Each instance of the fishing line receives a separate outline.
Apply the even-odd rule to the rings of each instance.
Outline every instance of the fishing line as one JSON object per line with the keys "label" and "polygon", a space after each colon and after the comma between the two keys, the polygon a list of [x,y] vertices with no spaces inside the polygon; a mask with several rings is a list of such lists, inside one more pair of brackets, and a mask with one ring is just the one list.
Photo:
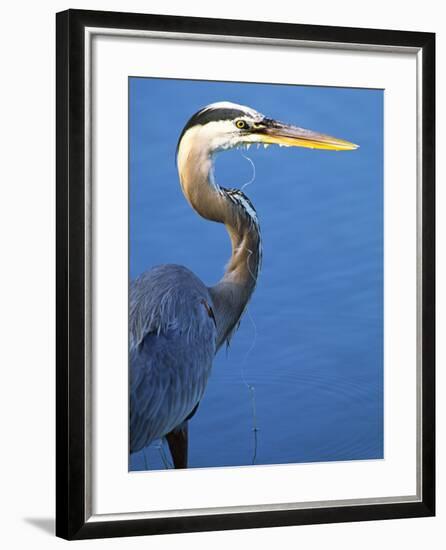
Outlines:
{"label": "fishing line", "polygon": [[142,453],[143,451],[143,456],[144,460],[145,470],[150,470],[150,467],[148,459],[146,453],[146,447],[144,447]]}
{"label": "fishing line", "polygon": [[241,156],[247,160],[251,164],[252,170],[252,176],[250,180],[241,186],[241,192],[246,187],[254,182],[256,178],[256,170],[255,165],[251,158],[247,156],[240,151]]}
{"label": "fishing line", "polygon": [[169,469],[173,468],[173,466],[169,461],[164,449],[163,442],[163,440],[160,440],[159,444],[155,446],[159,451],[162,460],[165,467],[165,469]]}
{"label": "fishing line", "polygon": [[254,330],[254,334],[252,342],[241,363],[240,370],[241,379],[243,383],[249,391],[251,404],[252,418],[253,444],[254,451],[253,452],[252,464],[254,465],[256,460],[258,443],[257,432],[258,432],[256,406],[256,399],[255,386],[247,381],[244,367],[248,357],[256,345],[257,339],[257,328],[253,318],[248,308],[246,310]]}

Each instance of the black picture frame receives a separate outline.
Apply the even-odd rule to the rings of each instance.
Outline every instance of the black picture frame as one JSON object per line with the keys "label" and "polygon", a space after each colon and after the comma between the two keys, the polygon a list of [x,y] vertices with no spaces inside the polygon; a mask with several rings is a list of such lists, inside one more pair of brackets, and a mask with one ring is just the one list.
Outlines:
{"label": "black picture frame", "polygon": [[[431,516],[435,514],[435,95],[435,35],[430,33],[302,25],[275,23],[76,10],[69,10],[56,14],[56,175],[57,182],[56,217],[57,238],[56,309],[57,324],[56,343],[56,535],[66,539],[78,539],[295,525]],[[419,135],[423,144],[420,158],[421,196],[421,352],[421,484],[419,501],[351,506],[331,506],[308,509],[298,509],[190,516],[88,522],[86,511],[86,475],[85,458],[86,448],[85,405],[86,401],[85,346],[85,266],[85,106],[84,102],[85,72],[84,32],[87,27],[140,30],[287,39],[319,42],[417,48],[422,54],[422,97]]]}

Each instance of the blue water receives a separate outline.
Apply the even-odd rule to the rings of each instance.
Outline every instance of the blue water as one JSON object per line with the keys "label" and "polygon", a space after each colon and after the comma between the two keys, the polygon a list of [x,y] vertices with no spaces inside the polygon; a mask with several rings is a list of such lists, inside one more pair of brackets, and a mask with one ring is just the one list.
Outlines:
{"label": "blue water", "polygon": [[[252,179],[253,167],[242,155],[247,155],[255,165],[255,180],[243,190],[256,206],[263,235],[263,266],[255,293],[229,350],[218,353],[203,401],[189,427],[189,466],[206,467],[383,458],[383,91],[377,90],[131,78],[129,86],[130,118],[130,277],[161,263],[184,264],[210,286],[220,278],[231,251],[225,227],[202,219],[189,207],[180,190],[175,161],[176,141],[186,121],[193,113],[211,102],[226,100],[248,105],[271,117],[358,143],[361,148],[350,153],[275,147],[225,152],[216,157],[216,179],[222,186],[239,187]],[[165,468],[168,451],[157,444],[131,457],[130,470]]]}

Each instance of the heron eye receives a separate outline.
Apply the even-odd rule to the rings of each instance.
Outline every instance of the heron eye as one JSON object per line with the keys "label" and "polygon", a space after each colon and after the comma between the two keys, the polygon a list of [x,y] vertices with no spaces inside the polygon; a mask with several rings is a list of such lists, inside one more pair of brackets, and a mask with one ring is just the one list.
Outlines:
{"label": "heron eye", "polygon": [[238,129],[244,129],[248,128],[248,125],[246,121],[241,119],[240,119],[236,121],[236,125]]}

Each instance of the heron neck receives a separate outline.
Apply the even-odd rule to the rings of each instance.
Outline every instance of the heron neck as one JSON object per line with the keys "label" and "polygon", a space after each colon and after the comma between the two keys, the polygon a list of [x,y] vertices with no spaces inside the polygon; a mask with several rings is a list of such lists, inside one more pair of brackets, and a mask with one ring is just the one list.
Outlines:
{"label": "heron neck", "polygon": [[231,199],[231,192],[216,185],[213,176],[213,159],[209,152],[191,149],[186,152],[179,150],[178,160],[179,177],[184,195],[194,210],[205,219],[225,224],[231,241],[232,249],[231,255],[223,276],[219,282],[210,288],[218,330],[217,347],[230,340],[250,299],[256,283],[261,261],[261,244],[259,227],[243,206],[243,201]]}

